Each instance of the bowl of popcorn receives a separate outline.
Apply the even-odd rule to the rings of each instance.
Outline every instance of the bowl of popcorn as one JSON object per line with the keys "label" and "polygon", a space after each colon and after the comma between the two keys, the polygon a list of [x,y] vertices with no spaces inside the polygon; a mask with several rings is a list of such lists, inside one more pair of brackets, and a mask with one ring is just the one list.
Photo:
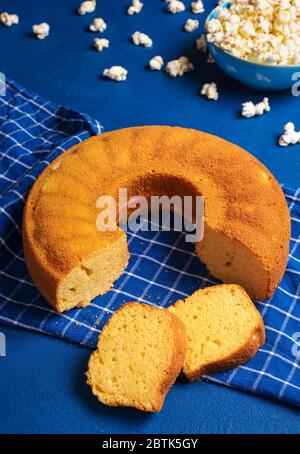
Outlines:
{"label": "bowl of popcorn", "polygon": [[241,82],[253,88],[263,90],[281,90],[290,88],[299,79],[300,63],[300,0],[233,0],[217,6],[208,16],[205,23],[205,33],[208,49],[216,62],[224,72]]}

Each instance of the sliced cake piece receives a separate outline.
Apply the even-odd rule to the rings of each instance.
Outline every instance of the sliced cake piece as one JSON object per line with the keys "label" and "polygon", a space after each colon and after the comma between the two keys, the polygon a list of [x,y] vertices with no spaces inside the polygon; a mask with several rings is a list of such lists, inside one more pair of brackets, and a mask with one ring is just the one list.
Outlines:
{"label": "sliced cake piece", "polygon": [[109,406],[127,406],[150,412],[160,411],[167,393],[182,368],[186,351],[186,338],[184,325],[176,316],[167,310],[156,308],[143,304],[131,302],[124,305],[112,315],[99,337],[98,348],[91,356],[88,365],[87,380],[92,389],[93,394],[103,403]]}
{"label": "sliced cake piece", "polygon": [[182,369],[189,381],[194,381],[206,374],[221,371],[235,367],[247,361],[256,353],[258,349],[265,341],[265,331],[263,321],[255,306],[243,288],[238,285],[224,284],[210,287],[197,291],[184,301],[178,301],[168,309],[185,323],[188,344],[186,358]]}

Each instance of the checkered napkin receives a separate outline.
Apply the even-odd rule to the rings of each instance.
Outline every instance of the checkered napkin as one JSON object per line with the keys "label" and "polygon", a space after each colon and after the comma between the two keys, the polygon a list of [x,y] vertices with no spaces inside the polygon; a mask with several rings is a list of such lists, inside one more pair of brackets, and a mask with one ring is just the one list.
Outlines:
{"label": "checkered napkin", "polygon": [[[0,252],[0,322],[54,335],[91,348],[95,347],[101,328],[115,310],[126,301],[139,301],[166,308],[178,299],[183,299],[197,289],[217,283],[216,279],[209,275],[196,256],[192,245],[185,242],[184,235],[177,232],[143,232],[128,233],[128,245],[131,256],[128,267],[108,294],[95,299],[89,307],[80,310],[74,309],[62,314],[56,314],[39,294],[29,277],[22,252],[21,220],[26,195],[39,173],[57,156],[66,149],[90,136],[102,132],[99,123],[85,115],[53,104],[9,81],[6,96],[0,97],[0,191],[1,195],[0,210],[0,233],[1,237]],[[300,190],[284,189],[292,220],[292,235],[289,259],[285,275],[273,297],[265,302],[256,302],[266,324],[267,341],[254,358],[244,365],[228,372],[205,377],[211,381],[280,399],[300,406],[300,281]]]}

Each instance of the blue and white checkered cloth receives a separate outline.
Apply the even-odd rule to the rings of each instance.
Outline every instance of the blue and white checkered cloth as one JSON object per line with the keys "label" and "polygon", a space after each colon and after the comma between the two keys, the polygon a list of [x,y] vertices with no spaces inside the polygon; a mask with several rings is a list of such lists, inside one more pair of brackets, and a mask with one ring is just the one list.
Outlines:
{"label": "blue and white checkered cloth", "polygon": [[[99,123],[86,115],[52,104],[9,80],[6,96],[0,98],[0,192],[1,196],[0,209],[0,278],[0,322],[58,336],[91,348],[95,347],[100,330],[112,313],[124,302],[135,300],[162,307],[167,307],[178,299],[183,299],[197,289],[217,283],[216,279],[209,275],[196,256],[192,245],[185,242],[184,235],[177,232],[142,232],[128,233],[128,244],[131,256],[128,267],[108,294],[95,299],[89,307],[80,310],[74,309],[62,314],[55,313],[40,295],[31,281],[27,271],[22,249],[21,221],[25,198],[36,177],[58,155],[71,146],[102,130]],[[292,221],[292,235],[289,259],[285,275],[278,289],[270,300],[263,302],[256,302],[266,325],[267,341],[252,360],[236,369],[206,377],[211,381],[280,399],[300,406],[300,248],[300,189],[292,190],[284,187]]]}

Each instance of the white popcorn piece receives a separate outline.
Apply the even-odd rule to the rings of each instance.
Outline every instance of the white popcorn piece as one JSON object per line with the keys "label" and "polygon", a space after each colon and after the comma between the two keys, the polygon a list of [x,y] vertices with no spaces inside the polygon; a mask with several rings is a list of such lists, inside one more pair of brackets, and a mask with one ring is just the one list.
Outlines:
{"label": "white popcorn piece", "polygon": [[50,32],[50,27],[48,23],[44,22],[39,24],[33,25],[32,30],[36,37],[41,40],[47,37],[49,37],[48,36]]}
{"label": "white popcorn piece", "polygon": [[127,10],[127,14],[129,15],[138,14],[142,11],[143,5],[143,3],[138,0],[133,0],[132,3],[132,4]]}
{"label": "white popcorn piece", "polygon": [[192,32],[198,29],[199,25],[199,21],[195,19],[188,19],[185,24],[184,26],[184,30],[187,32]]}
{"label": "white popcorn piece", "polygon": [[280,59],[279,55],[275,55],[268,52],[267,51],[264,55],[264,59],[262,62],[262,58],[260,61],[261,63],[264,62],[264,63],[268,64],[273,65],[278,63]]}
{"label": "white popcorn piece", "polygon": [[99,52],[101,52],[105,49],[109,47],[109,40],[104,38],[95,38],[94,41],[94,45],[95,49]]}
{"label": "white popcorn piece", "polygon": [[153,43],[152,39],[146,34],[138,31],[132,35],[132,41],[134,45],[138,46],[140,45],[146,47],[152,47]]}
{"label": "white popcorn piece", "polygon": [[269,34],[268,33],[270,32],[271,28],[271,23],[262,16],[259,16],[257,19],[258,28],[262,31],[261,32]]}
{"label": "white popcorn piece", "polygon": [[240,25],[239,32],[241,36],[242,34],[242,37],[249,38],[252,36],[254,36],[256,32],[253,24],[250,20],[246,20]]}
{"label": "white popcorn piece", "polygon": [[12,26],[13,25],[17,25],[19,22],[19,16],[16,14],[10,14],[6,12],[2,12],[0,16],[0,20],[2,24],[8,27]]}
{"label": "white popcorn piece", "polygon": [[213,41],[211,38],[212,34],[208,34],[207,37],[208,42],[214,42],[215,44],[219,44],[221,45],[224,38],[224,34],[222,30],[218,31],[219,32],[214,33],[213,38],[214,36]]}
{"label": "white popcorn piece", "polygon": [[174,14],[179,13],[185,10],[185,6],[183,2],[176,0],[172,0],[168,2],[167,9],[170,13]]}
{"label": "white popcorn piece", "polygon": [[203,2],[202,0],[198,0],[194,2],[193,1],[191,5],[192,11],[195,14],[199,14],[204,12],[205,11],[204,7]]}
{"label": "white popcorn piece", "polygon": [[300,142],[300,130],[299,132],[295,131],[295,127],[294,123],[290,122],[289,122],[285,124],[284,129],[284,133],[279,137],[279,141],[278,142],[280,146],[287,146],[291,144],[295,144]]}
{"label": "white popcorn piece", "polygon": [[[215,39],[215,38],[214,34],[210,33],[207,33],[206,38],[207,42],[209,43],[213,43]],[[223,44],[225,43],[221,43],[221,45]]]}
{"label": "white popcorn piece", "polygon": [[199,51],[203,53],[207,52],[207,45],[206,40],[204,34],[200,34],[202,35],[196,41],[196,46]]}
{"label": "white popcorn piece", "polygon": [[265,112],[269,112],[271,109],[269,104],[269,100],[266,96],[261,103],[259,103],[255,105],[252,101],[247,101],[249,102],[242,103],[242,113],[241,111],[242,116],[246,118],[250,118],[255,116],[259,116],[261,115]]}
{"label": "white popcorn piece", "polygon": [[215,44],[237,57],[262,64],[276,65],[280,65],[284,66],[289,65],[298,64],[300,52],[300,15],[299,0],[235,0],[230,3],[228,9],[220,5],[217,9],[217,17],[209,21],[206,26],[207,33],[207,41]]}
{"label": "white popcorn piece", "polygon": [[89,25],[89,30],[93,31],[94,32],[98,32],[102,33],[103,32],[107,29],[107,25],[105,21],[101,18],[95,18],[90,26]]}
{"label": "white popcorn piece", "polygon": [[182,55],[179,59],[168,62],[166,66],[166,72],[170,77],[174,78],[178,76],[183,76],[184,73],[194,70],[194,65],[190,62],[188,58]]}
{"label": "white popcorn piece", "polygon": [[211,34],[220,31],[222,28],[222,24],[220,20],[215,18],[212,18],[207,24],[206,28],[207,32]]}
{"label": "white popcorn piece", "polygon": [[123,67],[121,66],[113,66],[111,67],[103,70],[103,76],[108,78],[112,80],[118,81],[125,81],[127,78],[128,71]]}
{"label": "white popcorn piece", "polygon": [[206,63],[211,64],[215,63],[215,59],[214,58],[211,54],[209,54],[207,59],[206,62]]}
{"label": "white popcorn piece", "polygon": [[[232,21],[230,20],[232,16],[231,16],[228,8],[218,7],[217,10],[218,14],[217,15],[220,20],[229,21],[226,23],[230,23]],[[236,15],[236,16],[239,20],[239,16]]]}
{"label": "white popcorn piece", "polygon": [[201,95],[206,96],[207,99],[217,101],[219,97],[217,86],[214,82],[210,82],[212,83],[208,83],[204,84],[201,90]]}
{"label": "white popcorn piece", "polygon": [[161,56],[154,56],[149,62],[149,66],[151,70],[155,70],[157,71],[161,70],[162,66],[163,66],[164,62]]}
{"label": "white popcorn piece", "polygon": [[246,102],[242,104],[242,116],[248,118],[254,117],[255,115],[255,105],[251,102]]}
{"label": "white popcorn piece", "polygon": [[81,15],[89,14],[94,12],[96,8],[96,0],[88,0],[81,3],[79,8],[78,9],[78,14]]}

